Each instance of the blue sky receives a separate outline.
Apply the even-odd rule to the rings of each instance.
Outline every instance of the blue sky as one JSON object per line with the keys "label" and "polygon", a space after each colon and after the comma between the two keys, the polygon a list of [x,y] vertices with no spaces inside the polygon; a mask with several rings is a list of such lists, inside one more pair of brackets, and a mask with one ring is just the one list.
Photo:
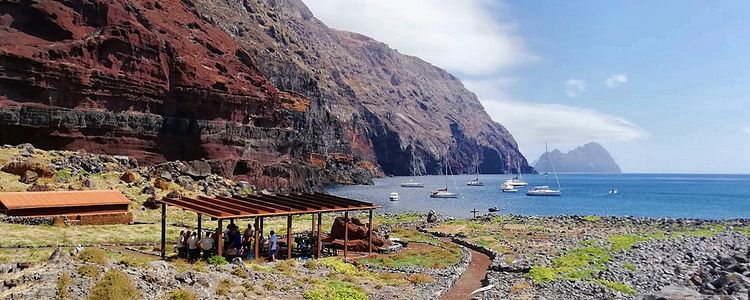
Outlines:
{"label": "blue sky", "polygon": [[437,0],[305,0],[315,15],[332,27],[364,33],[384,42],[404,53],[418,56],[457,75],[469,89],[476,93],[493,119],[506,126],[516,138],[523,152],[531,162],[543,151],[544,141],[564,151],[589,141],[596,141],[606,145],[625,172],[746,173],[750,173],[750,23],[750,1],[619,1],[509,1],[471,0],[459,1]]}

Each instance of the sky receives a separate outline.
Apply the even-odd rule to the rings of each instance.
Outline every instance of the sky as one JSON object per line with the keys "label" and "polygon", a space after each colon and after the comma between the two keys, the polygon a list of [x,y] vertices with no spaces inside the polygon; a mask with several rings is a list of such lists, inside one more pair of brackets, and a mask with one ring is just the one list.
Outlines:
{"label": "sky", "polygon": [[544,144],[566,151],[591,141],[603,143],[626,173],[750,173],[750,17],[750,1],[570,1],[412,0],[304,0],[315,16],[331,27],[365,34],[383,42],[402,53],[417,56],[456,75],[468,89],[476,94],[491,117],[508,129],[529,161],[534,161],[544,150]]}

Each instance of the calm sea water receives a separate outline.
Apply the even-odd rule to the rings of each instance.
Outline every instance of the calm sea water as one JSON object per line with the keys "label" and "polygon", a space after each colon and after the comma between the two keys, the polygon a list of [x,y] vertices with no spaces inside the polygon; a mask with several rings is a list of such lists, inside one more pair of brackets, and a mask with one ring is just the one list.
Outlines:
{"label": "calm sea water", "polygon": [[[376,203],[384,207],[379,211],[390,212],[426,212],[432,209],[440,213],[456,217],[470,217],[472,208],[484,213],[491,207],[498,207],[501,214],[540,215],[601,215],[720,219],[750,218],[750,175],[645,174],[558,174],[562,190],[562,197],[530,197],[525,195],[525,187],[514,194],[501,192],[499,186],[509,175],[483,175],[484,187],[469,187],[464,184],[473,177],[469,175],[452,176],[448,181],[450,189],[460,191],[459,199],[429,199],[429,193],[445,185],[445,176],[423,176],[424,188],[401,188],[400,183],[408,177],[377,178],[374,185],[364,186],[332,186],[328,191],[333,194]],[[555,186],[554,176],[526,175],[522,178],[531,185],[546,185]],[[399,192],[401,200],[397,202],[388,201],[389,192]],[[618,188],[619,194],[608,194],[610,188]]]}

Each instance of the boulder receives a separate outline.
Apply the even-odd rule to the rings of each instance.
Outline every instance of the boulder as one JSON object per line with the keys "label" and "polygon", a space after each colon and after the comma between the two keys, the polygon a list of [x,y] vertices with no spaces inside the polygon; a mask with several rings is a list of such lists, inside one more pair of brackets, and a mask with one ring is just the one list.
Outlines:
{"label": "boulder", "polygon": [[88,189],[93,189],[95,188],[95,184],[89,179],[91,178],[85,178],[82,182],[82,186]]}
{"label": "boulder", "polygon": [[211,166],[208,162],[199,160],[189,161],[184,163],[184,167],[178,170],[183,174],[193,177],[201,178],[206,177],[212,174]]}
{"label": "boulder", "polygon": [[162,178],[157,178],[154,182],[154,187],[158,188],[162,190],[168,190],[169,188],[169,182],[166,180]]}
{"label": "boulder", "polygon": [[120,180],[121,180],[126,183],[131,183],[135,182],[138,178],[138,176],[135,172],[131,170],[127,170],[121,175]]}
{"label": "boulder", "polygon": [[38,174],[36,172],[32,171],[25,171],[21,176],[19,180],[21,182],[27,184],[35,183],[38,178]]}
{"label": "boulder", "polygon": [[45,185],[41,185],[37,183],[34,183],[34,184],[29,187],[28,187],[26,191],[31,192],[52,191],[53,189],[53,188],[49,186]]}
{"label": "boulder", "polygon": [[696,291],[683,286],[669,286],[662,288],[662,290],[652,294],[639,297],[638,299],[647,300],[696,300],[703,299],[702,295]]}
{"label": "boulder", "polygon": [[175,199],[183,197],[182,196],[179,192],[175,191],[172,191],[166,195],[166,197]]}
{"label": "boulder", "polygon": [[156,201],[156,199],[154,196],[150,196],[144,203],[144,207],[148,209],[156,209],[160,206],[159,205]]}

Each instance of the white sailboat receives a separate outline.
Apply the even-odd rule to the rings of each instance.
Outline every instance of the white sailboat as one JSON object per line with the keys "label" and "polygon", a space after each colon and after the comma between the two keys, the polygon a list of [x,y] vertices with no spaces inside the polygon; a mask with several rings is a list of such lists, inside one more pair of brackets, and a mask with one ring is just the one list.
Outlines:
{"label": "white sailboat", "polygon": [[[557,183],[557,189],[552,189],[547,185],[530,187],[526,194],[529,196],[561,196],[561,192],[559,180],[557,174],[555,170],[554,165],[548,151],[547,145],[545,142],[545,152],[548,159]],[[549,177],[544,176],[547,178]]]}
{"label": "white sailboat", "polygon": [[501,191],[505,193],[514,193],[518,192],[518,189],[512,185],[504,183],[500,186]]}
{"label": "white sailboat", "polygon": [[448,190],[448,179],[449,173],[451,173],[448,163],[446,158],[444,162],[445,164],[445,188],[439,189],[432,192],[430,196],[432,198],[457,198],[459,194],[456,190],[456,192],[452,192]]}
{"label": "white sailboat", "polygon": [[484,186],[483,180],[482,182],[479,177],[480,173],[479,165],[477,163],[475,170],[476,174],[476,178],[467,182],[466,185],[469,186]]}
{"label": "white sailboat", "polygon": [[417,178],[411,178],[407,181],[401,183],[400,185],[401,187],[412,188],[421,188],[425,187],[421,179],[422,174],[420,165],[417,165],[416,160],[413,150],[412,151],[412,174],[416,174]]}
{"label": "white sailboat", "polygon": [[520,165],[521,164],[517,163],[516,164],[517,175],[514,177],[505,181],[503,184],[508,185],[513,187],[517,187],[528,186],[528,183],[522,180],[521,177],[521,172]]}

